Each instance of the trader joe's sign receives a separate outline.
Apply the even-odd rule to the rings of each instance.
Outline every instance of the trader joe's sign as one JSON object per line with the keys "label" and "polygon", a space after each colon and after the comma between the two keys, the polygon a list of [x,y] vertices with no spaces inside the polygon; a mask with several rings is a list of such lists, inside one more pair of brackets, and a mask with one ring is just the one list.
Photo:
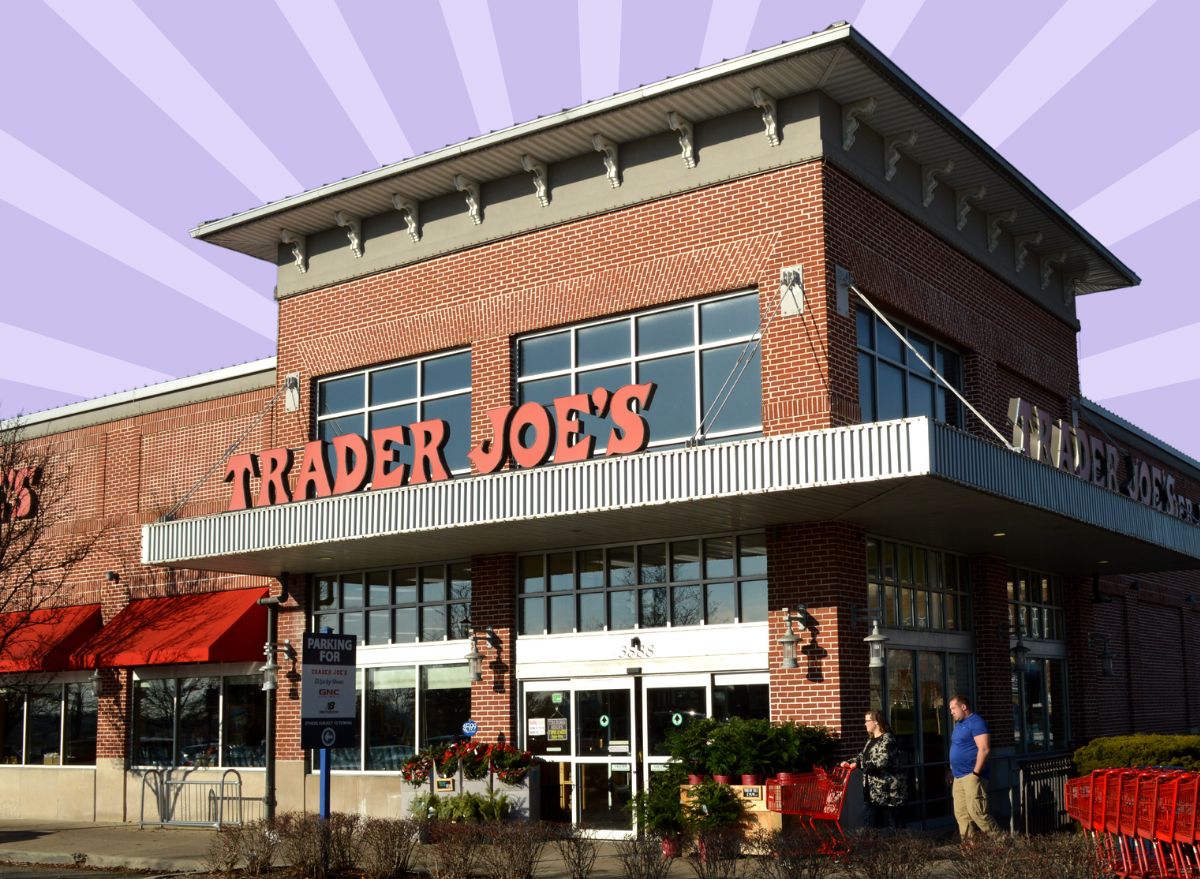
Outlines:
{"label": "trader joe's sign", "polygon": [[[451,479],[444,452],[451,433],[446,420],[435,419],[372,430],[369,440],[355,433],[307,443],[293,487],[294,451],[282,448],[231,456],[224,478],[233,485],[228,510],[238,510],[351,493],[367,488],[382,489]],[[549,409],[537,401],[488,410],[489,437],[470,450],[467,455],[480,474],[497,472],[509,461],[523,468],[540,466],[553,454],[556,464],[590,459],[598,438],[585,432],[581,416],[611,417],[612,426],[607,437],[605,456],[642,452],[649,440],[648,424],[639,413],[650,407],[656,387],[654,383],[627,385],[613,392],[603,389],[556,398]],[[401,448],[411,449],[412,465],[398,461]],[[251,478],[260,479],[257,494],[251,491]],[[328,449],[333,448],[335,465],[330,468]]]}

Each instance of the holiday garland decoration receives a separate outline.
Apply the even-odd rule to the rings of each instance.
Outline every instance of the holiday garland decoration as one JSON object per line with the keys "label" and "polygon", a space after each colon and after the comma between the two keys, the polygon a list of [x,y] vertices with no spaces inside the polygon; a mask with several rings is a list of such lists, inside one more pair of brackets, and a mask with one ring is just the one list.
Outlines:
{"label": "holiday garland decoration", "polygon": [[404,781],[415,788],[425,786],[436,768],[437,777],[451,777],[461,770],[465,779],[482,780],[491,773],[504,784],[518,786],[525,780],[535,759],[532,754],[507,743],[487,743],[464,739],[448,747],[434,747],[409,756],[402,765],[401,774]]}

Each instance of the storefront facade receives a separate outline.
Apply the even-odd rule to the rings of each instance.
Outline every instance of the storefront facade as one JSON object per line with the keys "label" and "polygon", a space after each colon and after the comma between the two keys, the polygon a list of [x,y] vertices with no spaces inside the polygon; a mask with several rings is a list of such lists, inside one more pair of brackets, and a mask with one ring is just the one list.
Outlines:
{"label": "storefront facade", "polygon": [[[664,736],[693,717],[759,716],[826,725],[856,750],[864,710],[885,707],[913,763],[913,821],[944,817],[950,694],[968,693],[992,727],[1001,788],[1020,756],[1060,753],[1100,733],[1196,727],[1191,704],[1169,719],[1146,711],[1147,679],[1186,697],[1200,674],[1193,592],[1200,586],[1200,466],[1079,397],[1074,296],[1134,284],[1138,278],[850,29],[842,27],[199,227],[196,236],[279,265],[278,358],[161,393],[134,415],[120,400],[31,422],[49,444],[104,450],[102,514],[122,518],[72,605],[99,604],[104,625],[46,675],[65,695],[100,668],[94,769],[11,767],[93,785],[95,818],[132,818],[148,766],[201,775],[238,767],[248,796],[263,795],[262,705],[253,694],[267,618],[260,596],[278,596],[278,644],[324,627],[358,637],[361,747],[335,752],[334,808],[400,815],[412,794],[397,769],[413,750],[452,739],[471,718],[483,739],[515,742],[541,755],[540,813],[618,831],[630,826],[626,802],[663,760]],[[276,760],[279,808],[314,808],[317,785],[299,741],[299,664],[279,653]],[[869,669],[864,639],[874,618],[887,638],[885,667]],[[1132,638],[1139,627],[1169,633],[1170,650],[1146,657]],[[184,598],[228,592],[220,607],[197,612]],[[783,660],[788,618],[800,638],[794,668]],[[252,429],[215,475],[202,477],[248,425]],[[481,678],[473,681],[466,658],[473,646],[485,655]],[[202,615],[212,626],[167,625]]]}

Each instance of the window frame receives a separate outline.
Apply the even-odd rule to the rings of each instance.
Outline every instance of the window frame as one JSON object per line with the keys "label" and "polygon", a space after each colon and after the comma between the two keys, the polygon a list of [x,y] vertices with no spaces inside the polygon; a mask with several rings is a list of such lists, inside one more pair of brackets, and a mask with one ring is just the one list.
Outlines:
{"label": "window frame", "polygon": [[[92,711],[94,741],[98,743],[98,701],[92,689],[93,685],[91,679],[78,675],[66,675],[43,679],[39,678],[15,680],[13,685],[6,687],[0,679],[0,694],[12,693],[21,696],[20,715],[20,752],[18,761],[0,763],[0,769],[10,767],[21,768],[33,766],[56,769],[94,769],[96,765],[95,744],[92,749],[92,759],[88,762],[66,763],[68,736],[71,724],[71,713],[68,696],[68,688],[75,687],[90,695]],[[55,753],[58,759],[55,763],[29,762],[30,706],[32,690],[44,691],[56,687],[58,691],[58,749]]]}
{"label": "window frame", "polygon": [[[943,549],[875,535],[867,535],[864,561],[868,614],[878,614],[883,629],[910,632],[924,632],[949,635],[966,635],[972,631],[972,595],[969,558]],[[956,625],[952,628],[932,625],[935,594],[940,597],[940,609],[936,615],[944,622],[948,596],[954,597],[956,608]],[[886,575],[885,558],[888,546],[893,547],[896,571],[890,582]],[[916,576],[916,554],[923,554],[925,558],[925,583],[918,583]],[[911,593],[911,623],[905,623],[903,604],[906,590]],[[920,595],[925,595],[924,603],[928,625],[920,624],[919,606],[922,600]],[[888,588],[894,590],[894,599],[890,601],[895,615],[888,617]],[[903,578],[904,550],[908,550],[908,580]],[[951,564],[955,573],[955,586],[950,585]],[[940,578],[940,588],[933,583],[935,571]],[[875,571],[872,570],[872,545],[875,549]],[[941,560],[933,563],[935,555]]]}
{"label": "window frame", "polygon": [[[881,332],[892,335],[891,331],[870,308],[859,307],[856,316],[856,366],[859,385],[859,399],[862,423],[879,422],[879,385],[880,363],[899,370],[903,378],[902,417],[913,417],[919,413],[913,412],[910,397],[911,383],[914,379],[932,384],[931,416],[933,420],[962,430],[966,424],[962,405],[932,373],[926,371],[903,343],[897,340],[900,350],[899,361],[880,351],[878,339]],[[929,345],[931,357],[927,358],[942,376],[962,394],[965,383],[965,358],[960,350],[889,316],[887,320],[911,342],[914,338]],[[864,359],[870,362],[871,413],[867,412],[863,406],[864,395],[863,372]],[[863,342],[863,328],[860,323],[865,316],[871,320],[870,340],[866,346]],[[953,356],[956,362],[955,375],[948,375],[945,366],[945,355]]]}

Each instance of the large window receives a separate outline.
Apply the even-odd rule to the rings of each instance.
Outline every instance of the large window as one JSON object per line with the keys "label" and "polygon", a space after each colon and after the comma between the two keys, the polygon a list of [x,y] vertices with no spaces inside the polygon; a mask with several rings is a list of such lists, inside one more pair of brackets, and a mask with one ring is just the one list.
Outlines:
{"label": "large window", "polygon": [[[962,407],[959,402],[912,353],[894,333],[868,309],[861,307],[857,311],[857,331],[860,404],[863,422],[881,421],[923,415],[956,427],[963,427]],[[961,391],[963,381],[961,359],[958,353],[892,320],[893,325],[950,384]]]}
{"label": "large window", "polygon": [[[340,435],[357,434],[365,437],[378,428],[409,425],[419,421],[442,419],[448,423],[449,435],[445,448],[446,464],[454,472],[469,471],[467,452],[470,446],[471,392],[471,360],[469,350],[414,359],[320,380],[317,385],[316,438],[328,440]],[[409,445],[398,449],[396,466],[412,464],[412,450]]]}
{"label": "large window", "polygon": [[361,645],[375,645],[466,639],[471,597],[471,570],[469,562],[461,561],[375,571],[348,573],[318,577],[314,583],[314,632],[329,627],[334,633],[357,636]]}
{"label": "large window", "polygon": [[554,634],[765,621],[767,612],[766,545],[763,533],[749,535],[692,538],[531,554],[519,557],[520,631],[522,635]]}
{"label": "large window", "polygon": [[[704,420],[700,438],[739,438],[761,434],[761,371],[758,347],[750,342],[759,329],[759,300],[757,292],[718,297],[522,337],[517,342],[518,401],[548,404],[555,398],[602,388],[612,391],[632,383],[656,382],[657,392],[645,415],[649,427],[650,447],[678,445],[694,436]],[[605,449],[611,428],[610,418],[582,417],[585,432],[595,437],[597,451]]]}
{"label": "large window", "polygon": [[867,559],[868,605],[870,612],[879,615],[885,627],[925,630],[966,631],[969,627],[969,566],[966,558],[928,548],[872,537],[867,539]]}
{"label": "large window", "polygon": [[1066,656],[1066,623],[1062,585],[1058,576],[1013,567],[1010,569],[1007,587],[1010,631],[1013,636],[1020,635],[1024,650],[1012,652],[1012,696],[1014,716],[1014,737],[1018,750],[1028,752],[1061,750],[1067,745]]}
{"label": "large window", "polygon": [[208,677],[136,679],[133,692],[132,764],[139,765],[206,767],[261,767],[265,765],[266,704],[260,674]]}
{"label": "large window", "polygon": [[90,683],[67,683],[0,687],[0,765],[94,765],[96,758],[97,702]]}
{"label": "large window", "polygon": [[[437,744],[448,744],[462,738],[462,725],[471,718],[471,684],[468,666],[464,664],[449,665],[395,666],[358,669],[357,681],[360,741],[365,746],[333,749],[332,768],[340,770],[399,771],[405,759],[420,749]],[[363,691],[364,679],[366,684],[365,699]]]}

